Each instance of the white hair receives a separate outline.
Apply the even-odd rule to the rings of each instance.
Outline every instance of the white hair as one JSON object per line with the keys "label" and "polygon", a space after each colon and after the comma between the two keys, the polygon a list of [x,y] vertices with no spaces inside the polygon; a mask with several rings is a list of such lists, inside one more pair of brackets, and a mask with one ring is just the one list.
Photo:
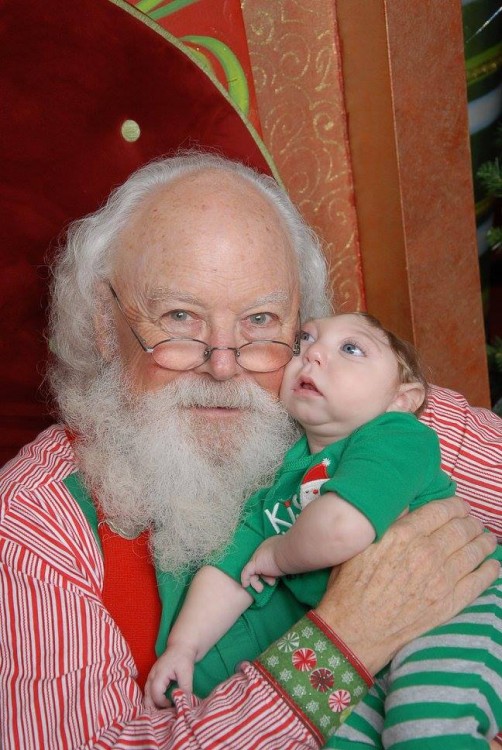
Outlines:
{"label": "white hair", "polygon": [[183,176],[208,170],[219,170],[236,175],[249,182],[270,200],[284,223],[297,258],[300,281],[302,319],[327,316],[331,308],[327,288],[327,267],[319,240],[303,219],[285,192],[273,178],[260,173],[239,162],[229,160],[216,154],[198,151],[183,151],[172,157],[161,158],[142,167],[132,174],[125,183],[114,190],[105,205],[97,211],[73,223],[68,229],[66,243],[61,249],[53,267],[52,296],[49,325],[50,345],[55,357],[48,374],[50,385],[64,415],[64,402],[74,394],[87,388],[94,375],[104,366],[98,349],[93,322],[97,304],[97,283],[111,276],[114,243],[142,201],[160,186],[166,185]]}

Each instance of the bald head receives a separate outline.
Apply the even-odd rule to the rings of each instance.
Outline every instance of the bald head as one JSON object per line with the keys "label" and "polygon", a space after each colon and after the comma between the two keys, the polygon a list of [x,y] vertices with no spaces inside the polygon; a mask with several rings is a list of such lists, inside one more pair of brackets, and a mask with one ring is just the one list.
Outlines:
{"label": "bald head", "polygon": [[280,272],[285,278],[273,277],[278,289],[289,294],[299,282],[298,262],[290,236],[278,211],[268,198],[251,183],[238,175],[208,169],[202,172],[179,177],[170,184],[157,188],[139,205],[123,231],[119,235],[114,256],[114,276],[129,276],[129,283],[143,277],[149,294],[162,288],[163,267],[168,266],[168,273],[182,265],[192,272],[208,274],[215,280],[224,273],[224,284],[251,285],[254,271],[262,267]]}

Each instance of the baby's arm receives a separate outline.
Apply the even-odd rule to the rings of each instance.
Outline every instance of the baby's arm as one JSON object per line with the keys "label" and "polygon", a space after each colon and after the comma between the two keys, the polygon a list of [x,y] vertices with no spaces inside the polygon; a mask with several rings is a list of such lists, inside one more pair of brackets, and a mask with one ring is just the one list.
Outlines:
{"label": "baby's arm", "polygon": [[285,534],[272,537],[261,544],[242,571],[241,581],[244,588],[250,585],[258,591],[262,590],[263,586],[258,580],[258,575],[268,581],[280,575],[306,572],[340,564],[363,550],[375,540],[375,530],[364,514],[333,492],[328,492],[310,503],[301,513],[294,524]]}
{"label": "baby's arm", "polygon": [[170,682],[176,680],[180,688],[187,691],[192,691],[193,667],[227,631],[252,602],[252,598],[238,583],[221,571],[211,566],[204,566],[196,574],[191,584],[184,604],[169,635],[166,650],[152,667],[145,686],[145,704],[149,707],[157,706],[161,708],[170,705],[164,694]]}

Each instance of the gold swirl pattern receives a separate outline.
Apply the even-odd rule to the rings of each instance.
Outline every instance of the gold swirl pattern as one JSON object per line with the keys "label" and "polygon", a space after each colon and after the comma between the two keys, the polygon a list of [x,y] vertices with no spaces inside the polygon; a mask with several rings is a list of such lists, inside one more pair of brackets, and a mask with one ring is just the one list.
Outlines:
{"label": "gold swirl pattern", "polygon": [[332,0],[319,0],[315,3],[297,0],[241,0],[264,140],[273,157],[284,184],[305,218],[323,240],[330,267],[330,278],[334,301],[338,309],[362,309],[364,297],[349,153],[346,132],[346,117],[341,86],[339,45]]}

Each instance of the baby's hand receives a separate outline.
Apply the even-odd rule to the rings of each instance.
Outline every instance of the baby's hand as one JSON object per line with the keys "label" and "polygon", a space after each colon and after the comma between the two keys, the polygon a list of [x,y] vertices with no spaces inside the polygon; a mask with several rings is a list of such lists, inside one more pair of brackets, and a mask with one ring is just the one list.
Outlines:
{"label": "baby's hand", "polygon": [[284,575],[284,571],[280,569],[275,560],[275,552],[276,546],[279,541],[279,537],[271,537],[263,542],[255,551],[252,557],[242,570],[241,577],[241,583],[244,588],[250,586],[259,593],[263,590],[264,586],[260,579],[261,578],[267,583],[271,585],[275,583],[277,577]]}
{"label": "baby's hand", "polygon": [[169,645],[153,666],[148,676],[145,686],[145,707],[150,708],[165,708],[171,705],[170,701],[165,697],[165,692],[172,681],[176,681],[181,689],[188,692],[192,692],[192,685],[195,656],[193,649],[178,645]]}

